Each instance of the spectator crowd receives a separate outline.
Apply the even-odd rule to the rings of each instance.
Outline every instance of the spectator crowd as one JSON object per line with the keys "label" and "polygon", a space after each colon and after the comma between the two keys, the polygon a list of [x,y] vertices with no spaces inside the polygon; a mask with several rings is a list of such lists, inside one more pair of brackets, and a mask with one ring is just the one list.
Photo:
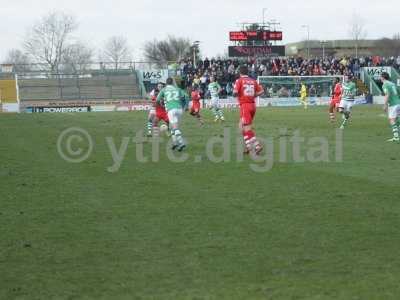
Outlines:
{"label": "spectator crowd", "polygon": [[174,66],[177,75],[181,77],[187,87],[198,85],[202,93],[206,93],[207,87],[210,81],[210,77],[214,76],[223,88],[222,96],[231,95],[234,82],[238,75],[238,69],[240,65],[244,64],[248,66],[249,70],[249,76],[256,79],[259,76],[298,76],[347,75],[360,76],[361,67],[392,66],[400,70],[400,56],[398,57],[385,58],[379,57],[363,57],[359,58],[349,57],[338,58],[332,57],[307,59],[299,57],[252,59],[243,60],[233,59],[207,59],[198,61],[195,66],[191,60],[182,61]]}

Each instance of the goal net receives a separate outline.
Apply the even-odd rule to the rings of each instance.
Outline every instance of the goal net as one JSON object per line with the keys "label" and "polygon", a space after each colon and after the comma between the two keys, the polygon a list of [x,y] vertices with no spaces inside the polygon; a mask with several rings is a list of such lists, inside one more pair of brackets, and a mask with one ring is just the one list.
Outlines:
{"label": "goal net", "polygon": [[299,99],[301,96],[301,92],[303,85],[305,86],[307,91],[306,96],[310,105],[326,105],[329,103],[335,83],[336,77],[343,81],[343,76],[262,76],[258,78],[259,83],[264,87],[265,93],[259,100],[259,106],[294,106],[301,105]]}

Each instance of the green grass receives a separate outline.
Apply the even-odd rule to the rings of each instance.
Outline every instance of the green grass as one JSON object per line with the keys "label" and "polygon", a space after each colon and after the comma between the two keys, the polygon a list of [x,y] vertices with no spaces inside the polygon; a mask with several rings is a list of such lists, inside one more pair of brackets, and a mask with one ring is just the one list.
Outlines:
{"label": "green grass", "polygon": [[[259,109],[256,122],[258,135],[275,138],[275,163],[271,172],[259,173],[251,171],[251,158],[217,164],[205,159],[205,148],[208,138],[223,135],[223,127],[211,123],[201,130],[190,116],[186,116],[182,127],[189,143],[189,161],[179,164],[170,162],[163,150],[158,163],[137,163],[134,142],[129,143],[127,154],[118,172],[111,173],[106,170],[114,164],[105,137],[113,137],[119,149],[123,137],[133,137],[145,124],[145,113],[40,114],[0,115],[0,299],[303,299],[400,299],[400,234],[399,145],[384,143],[391,136],[387,120],[381,116],[381,107],[363,107],[354,108],[354,119],[344,133],[344,161],[334,162],[335,128],[329,124],[325,108],[297,109]],[[305,138],[325,137],[330,143],[330,163],[278,163],[278,147],[280,128],[288,128],[291,135],[297,128]],[[63,130],[72,126],[83,128],[93,137],[94,151],[88,160],[80,164],[70,164],[61,159],[57,151],[57,138]],[[236,136],[237,111],[226,113],[232,136]],[[145,143],[144,152],[151,153],[150,143]],[[202,163],[193,162],[196,156],[202,157]],[[76,141],[75,146],[84,146]]]}

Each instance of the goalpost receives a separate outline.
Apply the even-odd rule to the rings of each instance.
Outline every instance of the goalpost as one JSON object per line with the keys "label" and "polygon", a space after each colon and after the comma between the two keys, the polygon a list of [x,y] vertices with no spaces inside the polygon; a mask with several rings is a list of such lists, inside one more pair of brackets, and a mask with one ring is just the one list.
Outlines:
{"label": "goalpost", "polygon": [[15,78],[16,94],[16,98],[17,102],[18,112],[21,112],[21,108],[20,97],[19,87],[18,74],[15,74]]}
{"label": "goalpost", "polygon": [[258,81],[264,88],[265,94],[258,99],[258,106],[300,106],[301,104],[300,100],[302,86],[305,85],[307,90],[307,98],[310,105],[328,105],[331,98],[336,79],[339,78],[342,83],[344,79],[344,76],[259,76]]}

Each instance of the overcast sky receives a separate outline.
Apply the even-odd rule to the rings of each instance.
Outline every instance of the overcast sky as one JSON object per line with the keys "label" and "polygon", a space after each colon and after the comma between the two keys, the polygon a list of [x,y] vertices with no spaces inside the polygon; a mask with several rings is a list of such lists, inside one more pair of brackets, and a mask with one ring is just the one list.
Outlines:
{"label": "overcast sky", "polygon": [[113,35],[123,35],[128,38],[133,49],[135,60],[142,58],[142,50],[144,42],[155,38],[161,39],[171,34],[201,41],[201,50],[204,56],[214,56],[225,52],[229,43],[228,32],[239,29],[238,23],[261,21],[263,8],[266,8],[266,18],[278,20],[284,33],[284,43],[293,42],[305,39],[307,33],[300,25],[307,24],[311,27],[311,39],[337,39],[348,38],[349,23],[355,11],[365,19],[368,38],[392,37],[394,33],[400,31],[400,5],[398,0],[389,0],[379,3],[362,0],[337,0],[331,1],[313,0],[255,1],[235,0],[133,0],[36,0],[0,0],[0,62],[4,59],[9,48],[20,48],[28,28],[43,15],[51,11],[58,10],[75,15],[79,23],[79,28],[75,35],[87,42],[94,48],[99,49],[107,38]]}

